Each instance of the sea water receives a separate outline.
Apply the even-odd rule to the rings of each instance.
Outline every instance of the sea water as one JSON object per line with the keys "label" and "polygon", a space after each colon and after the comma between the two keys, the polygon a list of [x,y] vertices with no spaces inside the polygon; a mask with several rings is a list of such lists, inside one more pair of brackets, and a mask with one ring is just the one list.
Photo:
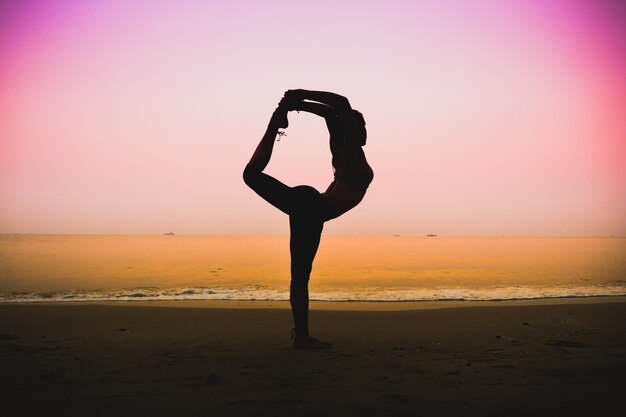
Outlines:
{"label": "sea water", "polygon": [[[309,284],[311,299],[327,301],[377,301],[504,300],[573,297],[618,296],[626,295],[626,238],[426,237],[343,237],[323,236]],[[287,300],[289,285],[289,237],[206,236],[0,235],[0,302],[55,302],[133,300]]]}

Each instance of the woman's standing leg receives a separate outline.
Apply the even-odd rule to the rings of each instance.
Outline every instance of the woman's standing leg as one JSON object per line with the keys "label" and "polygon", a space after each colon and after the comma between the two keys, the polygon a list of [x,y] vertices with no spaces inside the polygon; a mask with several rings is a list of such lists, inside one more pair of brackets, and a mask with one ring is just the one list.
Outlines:
{"label": "woman's standing leg", "polygon": [[293,313],[295,337],[293,343],[293,348],[314,349],[327,349],[332,347],[330,343],[324,342],[310,336],[308,326],[309,298],[308,285],[314,259],[319,246],[324,221],[318,216],[301,216],[295,214],[290,217],[290,227],[291,235],[290,239],[291,269],[290,301]]}
{"label": "woman's standing leg", "polygon": [[319,246],[323,226],[322,222],[293,215],[290,218],[290,244],[291,266],[290,302],[292,309],[294,323],[295,337],[300,339],[309,337],[308,321],[309,299],[308,286],[313,262]]}
{"label": "woman's standing leg", "polygon": [[291,272],[290,299],[294,322],[295,337],[293,343],[294,348],[331,348],[330,344],[318,340],[310,336],[308,326],[309,298],[308,285],[314,260],[318,250],[324,223],[328,214],[328,202],[311,186],[298,186],[293,188],[295,203],[290,218],[290,238]]}

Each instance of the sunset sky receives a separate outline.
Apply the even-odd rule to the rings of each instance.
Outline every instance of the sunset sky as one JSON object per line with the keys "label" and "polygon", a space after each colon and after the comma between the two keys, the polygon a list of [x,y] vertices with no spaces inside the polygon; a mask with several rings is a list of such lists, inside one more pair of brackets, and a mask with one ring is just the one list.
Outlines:
{"label": "sunset sky", "polygon": [[[376,176],[362,204],[325,227],[326,233],[344,235],[566,235],[589,236],[626,235],[626,8],[619,0],[532,0],[422,1],[318,0],[314,2],[237,0],[193,1],[105,0],[13,1],[0,2],[0,233],[146,233],[280,235],[289,233],[287,218],[247,189],[240,176],[284,90],[298,88],[334,91],[347,96],[354,107],[362,111],[369,127],[366,153]],[[332,179],[328,136],[323,121],[313,115],[292,113],[286,137],[277,143],[268,172],[290,185],[309,184],[323,190]]]}

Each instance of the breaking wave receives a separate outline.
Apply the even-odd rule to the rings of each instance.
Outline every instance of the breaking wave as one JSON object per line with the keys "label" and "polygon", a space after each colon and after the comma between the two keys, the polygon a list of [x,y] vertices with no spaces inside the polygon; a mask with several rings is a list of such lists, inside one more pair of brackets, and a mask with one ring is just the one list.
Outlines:
{"label": "breaking wave", "polygon": [[[398,289],[380,288],[336,289],[320,291],[311,291],[310,298],[314,301],[352,302],[360,301],[377,302],[444,301],[494,301],[597,297],[626,296],[626,284],[616,283],[615,284],[591,286],[561,286],[539,287],[524,286],[471,288],[453,287]],[[68,290],[49,292],[12,292],[0,293],[0,303],[75,302],[146,301],[209,300],[256,301],[289,301],[289,294],[287,290],[261,286],[248,286],[240,288],[208,288],[200,287],[178,288],[146,288],[83,290]]]}

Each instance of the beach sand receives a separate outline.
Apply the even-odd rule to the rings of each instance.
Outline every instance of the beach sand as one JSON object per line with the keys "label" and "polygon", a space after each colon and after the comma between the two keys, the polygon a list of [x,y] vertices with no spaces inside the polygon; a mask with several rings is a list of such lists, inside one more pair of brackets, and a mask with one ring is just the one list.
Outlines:
{"label": "beach sand", "polygon": [[0,305],[1,408],[4,416],[33,415],[133,415],[282,416],[571,416],[612,415],[623,406],[626,378],[626,301],[611,298],[582,301],[566,300],[553,304],[544,302],[392,304],[313,303],[311,317],[312,335],[334,343],[329,351],[297,351],[290,348],[291,315],[286,302],[261,303],[213,302]]}

